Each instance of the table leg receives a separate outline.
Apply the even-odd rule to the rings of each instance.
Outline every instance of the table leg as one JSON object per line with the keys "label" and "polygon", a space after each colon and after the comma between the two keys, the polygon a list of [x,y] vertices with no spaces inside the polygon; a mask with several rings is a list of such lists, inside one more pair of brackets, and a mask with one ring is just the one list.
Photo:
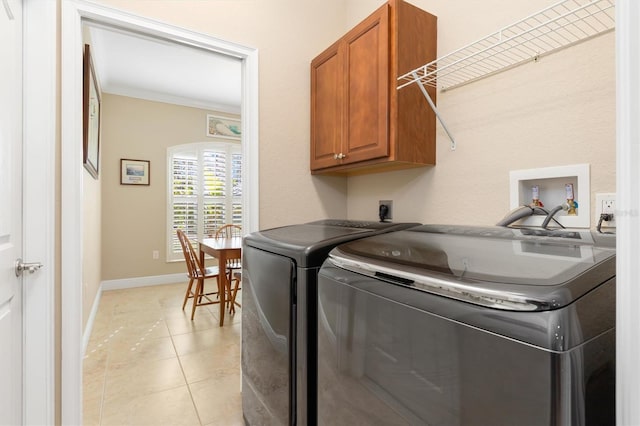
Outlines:
{"label": "table leg", "polygon": [[219,296],[220,294],[220,318],[219,325],[223,327],[224,320],[226,300],[226,290],[228,286],[227,280],[226,267],[226,253],[222,250],[218,259],[219,269],[219,273],[218,278],[220,285]]}

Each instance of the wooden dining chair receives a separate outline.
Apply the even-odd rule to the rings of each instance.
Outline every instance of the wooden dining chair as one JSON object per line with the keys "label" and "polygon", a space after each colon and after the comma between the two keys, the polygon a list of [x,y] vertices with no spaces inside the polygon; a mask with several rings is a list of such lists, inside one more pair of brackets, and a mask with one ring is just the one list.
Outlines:
{"label": "wooden dining chair", "polygon": [[[186,234],[181,230],[177,230],[177,234],[181,245],[187,266],[189,282],[185,295],[182,307],[184,309],[189,298],[193,299],[191,318],[192,321],[194,318],[196,307],[206,305],[220,303],[219,299],[213,300],[212,297],[217,296],[220,289],[218,277],[219,275],[219,270],[218,266],[206,268],[200,264],[199,258],[190,241]],[[204,286],[205,279],[216,278],[216,291],[205,291]],[[196,283],[195,289],[192,288],[195,281]]]}
{"label": "wooden dining chair", "polygon": [[[242,306],[236,300],[237,293],[240,289],[241,277],[241,271],[242,267],[241,263],[241,259],[227,259],[225,270],[231,287],[228,290],[230,296],[227,300],[230,314],[235,312],[235,306]],[[225,238],[242,237],[242,230],[241,226],[232,224],[225,224],[216,231],[214,238],[218,239]]]}
{"label": "wooden dining chair", "polygon": [[227,224],[222,226],[217,230],[215,234],[215,238],[223,238],[242,237],[242,227],[238,225],[232,224]]}

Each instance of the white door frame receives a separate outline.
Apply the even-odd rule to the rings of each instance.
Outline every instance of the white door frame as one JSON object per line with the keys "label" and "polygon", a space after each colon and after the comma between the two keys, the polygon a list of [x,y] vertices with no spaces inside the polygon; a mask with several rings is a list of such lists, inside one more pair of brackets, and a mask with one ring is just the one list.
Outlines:
{"label": "white door frame", "polygon": [[62,0],[61,45],[62,49],[61,56],[61,130],[62,134],[61,149],[61,204],[63,213],[61,219],[62,257],[61,261],[62,289],[62,424],[82,424],[82,261],[82,189],[83,170],[82,165],[82,20],[89,19],[94,22],[111,25],[219,53],[223,53],[242,59],[242,105],[241,109],[243,141],[243,226],[249,233],[259,228],[258,143],[258,54],[257,50],[103,6],[78,0]]}
{"label": "white door frame", "polygon": [[55,282],[56,272],[55,215],[56,162],[57,58],[56,35],[57,29],[56,2],[23,0],[23,79],[24,85],[23,146],[23,259],[28,262],[42,262],[44,267],[32,275],[27,273],[23,279],[23,424],[28,425],[55,424]]}
{"label": "white door frame", "polygon": [[640,29],[637,24],[640,20],[640,3],[636,0],[618,0],[616,6],[616,157],[617,208],[615,213],[617,225],[617,260],[616,271],[617,277],[616,342],[616,423],[620,425],[640,425],[640,367],[637,362],[640,355],[640,264],[640,183],[640,124],[638,120],[640,113]]}

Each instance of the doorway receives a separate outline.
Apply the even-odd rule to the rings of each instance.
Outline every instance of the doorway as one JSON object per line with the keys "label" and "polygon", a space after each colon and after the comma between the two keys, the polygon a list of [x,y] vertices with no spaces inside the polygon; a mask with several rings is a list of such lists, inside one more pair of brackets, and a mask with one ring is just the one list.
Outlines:
{"label": "doorway", "polygon": [[194,47],[216,54],[228,55],[242,60],[242,97],[241,108],[243,143],[243,223],[247,233],[258,229],[258,151],[257,147],[258,127],[258,73],[257,50],[179,28],[90,3],[80,2],[62,2],[62,83],[61,202],[64,213],[61,218],[62,252],[61,272],[62,276],[62,350],[65,355],[62,359],[62,424],[80,424],[82,416],[82,289],[80,285],[83,274],[81,262],[75,261],[82,258],[82,194],[83,184],[82,153],[77,147],[82,146],[82,27],[85,22],[119,28],[145,36]]}

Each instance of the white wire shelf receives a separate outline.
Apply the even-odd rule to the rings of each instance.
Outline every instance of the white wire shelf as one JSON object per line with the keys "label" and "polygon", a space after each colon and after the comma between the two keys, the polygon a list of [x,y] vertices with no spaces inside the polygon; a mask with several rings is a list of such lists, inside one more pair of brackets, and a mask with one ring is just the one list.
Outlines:
{"label": "white wire shelf", "polygon": [[540,57],[613,30],[615,26],[615,0],[563,0],[481,39],[398,77],[398,90],[414,83],[445,90],[451,89],[508,69],[528,61],[536,60]]}

